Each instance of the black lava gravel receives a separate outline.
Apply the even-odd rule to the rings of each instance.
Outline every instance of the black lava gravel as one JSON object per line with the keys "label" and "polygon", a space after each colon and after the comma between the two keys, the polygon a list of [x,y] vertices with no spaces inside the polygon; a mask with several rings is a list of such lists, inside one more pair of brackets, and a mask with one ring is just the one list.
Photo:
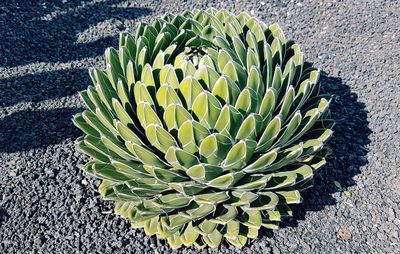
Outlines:
{"label": "black lava gravel", "polygon": [[[56,0],[1,0],[0,5],[0,253],[400,253],[400,46],[400,2],[387,0],[253,1],[190,1]],[[337,123],[330,145],[333,151],[328,164],[319,171],[315,187],[304,192],[304,203],[295,207],[294,218],[284,221],[283,228],[273,231],[263,231],[261,236],[240,250],[223,244],[218,250],[207,249],[200,251],[190,248],[182,248],[173,252],[163,240],[145,236],[142,230],[131,229],[129,223],[113,215],[111,203],[102,200],[96,190],[99,182],[84,175],[80,168],[88,159],[75,149],[73,142],[81,133],[70,122],[72,115],[84,109],[76,93],[90,84],[87,67],[102,66],[102,54],[107,46],[117,46],[118,32],[133,29],[138,22],[148,22],[166,12],[178,13],[184,10],[210,7],[229,9],[236,13],[246,11],[268,23],[278,22],[288,38],[296,40],[304,50],[306,58],[324,71],[322,81],[324,91],[334,94],[332,111]],[[347,196],[335,186],[335,180],[348,190]]]}

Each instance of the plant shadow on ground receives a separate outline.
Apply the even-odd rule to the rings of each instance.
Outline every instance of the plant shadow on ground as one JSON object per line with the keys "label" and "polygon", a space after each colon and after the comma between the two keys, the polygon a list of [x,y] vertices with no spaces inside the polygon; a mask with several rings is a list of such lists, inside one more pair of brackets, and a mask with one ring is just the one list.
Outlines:
{"label": "plant shadow on ground", "polygon": [[0,227],[3,222],[4,221],[8,218],[10,217],[10,216],[5,208],[0,207]]}
{"label": "plant shadow on ground", "polygon": [[87,87],[91,82],[87,69],[66,69],[64,70],[48,71],[32,74],[28,74],[18,77],[7,78],[0,80],[0,86],[2,89],[0,92],[0,107],[6,107],[14,105],[18,103],[29,102],[37,103],[49,99],[55,99],[73,95]]}
{"label": "plant shadow on ground", "polygon": [[[101,36],[93,41],[85,43],[77,43],[78,34],[101,22],[110,19],[118,20],[121,24],[126,20],[134,20],[151,12],[149,8],[127,7],[117,7],[124,0],[114,0],[98,2],[73,0],[65,3],[65,4],[41,1],[34,1],[30,5],[20,4],[16,1],[0,3],[0,8],[5,11],[5,15],[0,15],[0,27],[5,27],[0,32],[1,41],[0,46],[1,57],[0,62],[0,67],[7,67],[22,66],[27,64],[40,62],[51,63],[61,62],[65,63],[75,60],[80,60],[91,57],[96,57],[103,54],[105,49],[110,46],[117,46],[118,36]],[[55,70],[15,77],[5,78],[0,78],[0,106],[6,107],[22,102],[35,102],[72,95],[86,87],[90,81],[86,68],[67,68],[62,70]],[[58,14],[51,18],[43,19],[57,10]],[[42,66],[35,68],[46,69]],[[118,30],[123,30],[122,25]]]}
{"label": "plant shadow on ground", "polygon": [[[108,46],[117,45],[118,36],[99,36],[102,38],[86,43],[76,43],[79,34],[101,22],[110,19],[118,20],[121,25],[126,20],[134,20],[151,12],[149,8],[127,7],[118,7],[126,1],[121,0],[89,1],[71,0],[64,3],[59,2],[34,0],[27,4],[16,1],[0,2],[0,9],[5,11],[0,16],[0,27],[5,28],[0,31],[0,50],[1,54],[0,67],[7,68],[40,62],[51,63],[74,61],[101,55]],[[35,148],[44,148],[49,145],[59,143],[68,138],[76,138],[80,133],[78,129],[74,127],[71,120],[72,115],[83,110],[78,108],[62,107],[55,109],[35,109],[35,103],[27,109],[9,114],[7,108],[22,103],[31,102],[36,103],[51,99],[55,99],[74,95],[79,91],[85,89],[91,82],[86,68],[67,68],[60,70],[50,70],[43,66],[32,67],[33,72],[37,68],[44,71],[19,76],[5,78],[0,74],[0,109],[5,116],[0,118],[0,152],[19,152],[28,151]],[[120,26],[118,30],[122,30],[126,27]],[[58,15],[50,15],[56,11]]]}
{"label": "plant shadow on ground", "polygon": [[0,152],[5,152],[9,153],[27,151],[37,148],[44,148],[52,144],[58,144],[68,138],[76,139],[80,135],[80,131],[74,126],[71,120],[72,116],[83,109],[74,106],[73,108],[61,108],[46,110],[37,110],[33,111],[29,110],[17,112],[5,117],[0,120],[0,130],[2,130],[0,134]]}
{"label": "plant shadow on ground", "polygon": [[147,8],[129,7],[120,7],[120,4],[124,4],[125,0],[94,1],[71,0],[63,2],[55,1],[32,0],[27,3],[19,4],[18,1],[6,1],[0,4],[1,9],[5,11],[4,15],[0,15],[0,27],[5,28],[0,31],[2,40],[0,46],[0,51],[3,55],[0,59],[0,67],[6,67],[17,66],[37,62],[44,62],[48,63],[63,62],[97,56],[103,53],[106,47],[111,46],[115,36],[104,36],[88,43],[78,43],[77,40],[79,33],[83,32],[101,22],[112,19],[120,22],[113,22],[122,25],[125,20],[134,20],[144,15],[148,15],[151,11]]}
{"label": "plant shadow on ground", "polygon": [[[332,117],[336,123],[333,136],[327,145],[332,150],[332,154],[327,159],[327,164],[317,171],[314,176],[315,181],[314,186],[302,192],[303,203],[292,207],[293,213],[293,217],[286,218],[281,222],[281,227],[297,227],[299,220],[304,220],[305,216],[308,211],[322,211],[326,206],[335,205],[336,201],[332,194],[338,192],[338,190],[333,181],[339,181],[344,189],[356,184],[353,178],[357,174],[361,173],[360,168],[368,163],[366,146],[370,143],[369,135],[373,132],[368,127],[367,113],[364,103],[358,101],[357,95],[351,91],[349,86],[344,83],[341,78],[327,76],[326,72],[321,74],[321,93],[329,93],[333,96],[330,108]],[[262,230],[261,235],[269,237],[273,237],[273,231],[269,230]]]}

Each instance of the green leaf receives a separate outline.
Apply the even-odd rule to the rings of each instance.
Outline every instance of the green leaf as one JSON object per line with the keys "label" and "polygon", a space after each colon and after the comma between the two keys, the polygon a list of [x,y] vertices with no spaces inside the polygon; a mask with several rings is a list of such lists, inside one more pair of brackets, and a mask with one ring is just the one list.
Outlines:
{"label": "green leaf", "polygon": [[274,141],[277,137],[281,129],[281,120],[278,114],[270,123],[269,123],[263,133],[258,142],[256,151],[257,151],[261,152],[266,151],[270,148]]}
{"label": "green leaf", "polygon": [[134,125],[134,124],[130,116],[129,115],[118,100],[114,98],[113,97],[112,103],[114,110],[119,120],[125,125],[130,125],[130,124]]}
{"label": "green leaf", "polygon": [[175,147],[178,145],[177,144],[173,136],[168,132],[161,127],[161,126],[153,124],[151,124],[147,126],[146,131],[146,135],[150,143],[159,150],[164,153],[171,147]]}
{"label": "green leaf", "polygon": [[[262,191],[263,192],[259,192],[259,194],[258,199],[253,202],[252,202],[250,206],[245,208],[249,211],[262,211],[275,209],[279,202],[279,197],[274,192],[270,192]],[[261,226],[258,221],[257,223],[257,227]],[[247,225],[251,227],[251,223]]]}
{"label": "green leaf", "polygon": [[222,109],[215,125],[215,129],[220,133],[231,137],[235,137],[237,132],[240,127],[243,120],[243,116],[242,115],[237,109],[232,106],[228,105],[225,105]]}
{"label": "green leaf", "polygon": [[[91,112],[95,112],[96,108],[96,106],[91,100],[88,95],[88,91],[81,91],[79,94],[81,99],[83,100],[88,108]],[[92,85],[91,87],[90,85],[88,88],[89,91],[89,89],[93,89]]]}
{"label": "green leaf", "polygon": [[294,146],[286,149],[278,153],[278,158],[275,163],[269,166],[262,170],[262,172],[272,172],[276,170],[292,163],[297,160],[299,156],[303,153],[303,144],[301,143],[299,144]]}
{"label": "green leaf", "polygon": [[259,114],[252,113],[241,123],[240,127],[236,136],[236,140],[242,140],[246,139],[255,140],[257,136],[260,131],[262,124],[262,118]]}
{"label": "green leaf", "polygon": [[176,191],[185,195],[190,195],[188,196],[194,195],[204,190],[206,187],[204,184],[196,183],[192,181],[185,181],[183,182],[170,182],[168,185]]}
{"label": "green leaf", "polygon": [[226,232],[224,236],[225,236],[228,241],[232,239],[237,239],[240,232],[240,225],[239,221],[235,220],[231,220],[227,222],[226,227]]}
{"label": "green leaf", "polygon": [[[259,54],[258,49],[258,45],[257,40],[253,32],[249,30],[246,34],[246,42],[248,46],[248,50],[251,49],[258,55]],[[247,65],[249,64],[248,62]]]}
{"label": "green leaf", "polygon": [[73,123],[84,132],[89,135],[97,137],[100,137],[100,135],[98,131],[94,128],[89,125],[84,119],[81,114],[76,114],[73,119]]}
{"label": "green leaf", "polygon": [[236,63],[232,61],[229,61],[225,66],[223,70],[222,71],[223,74],[227,76],[234,81],[237,82],[237,83],[241,90],[242,89],[246,86],[247,77],[246,73],[241,66]]}
{"label": "green leaf", "polygon": [[76,142],[77,146],[81,151],[90,156],[96,160],[101,162],[108,163],[110,160],[107,155],[104,155],[103,153],[91,148],[85,144],[84,140]]}
{"label": "green leaf", "polygon": [[258,94],[261,95],[263,95],[265,90],[264,85],[262,82],[262,76],[260,71],[257,67],[253,66],[250,68],[249,75],[247,81],[247,87],[249,87]]}
{"label": "green leaf", "polygon": [[150,170],[153,171],[153,176],[160,181],[165,183],[180,182],[187,180],[188,180],[188,178],[176,172],[169,169],[156,168],[154,167]]}
{"label": "green leaf", "polygon": [[162,51],[156,55],[156,56],[153,62],[152,68],[153,67],[155,73],[159,73],[160,69],[166,64],[166,54]]}
{"label": "green leaf", "polygon": [[140,102],[137,107],[137,110],[138,118],[143,128],[146,128],[148,125],[153,124],[162,126],[162,123],[158,116],[149,103],[145,102]]}
{"label": "green leaf", "polygon": [[274,147],[279,147],[285,145],[290,145],[286,142],[291,138],[289,137],[292,137],[299,126],[301,122],[302,118],[300,112],[296,112],[292,119],[290,121],[285,127],[282,131],[281,134],[283,131],[283,134],[281,135],[273,146]]}
{"label": "green leaf", "polygon": [[185,197],[184,195],[176,193],[171,193],[173,194],[166,194],[161,196],[153,201],[155,203],[159,205],[161,209],[162,208],[172,208],[176,209],[177,208],[181,208],[186,206],[190,203],[191,199],[189,197]]}
{"label": "green leaf", "polygon": [[346,190],[342,192],[348,197],[349,197],[353,194],[349,191]]}
{"label": "green leaf", "polygon": [[202,140],[210,134],[207,128],[206,128],[202,125],[196,121],[192,120],[188,120],[181,125],[178,131],[178,138],[181,144],[183,149],[187,152],[191,153],[195,153],[198,152],[198,148]]}
{"label": "green leaf", "polygon": [[229,54],[226,50],[222,49],[220,51],[219,49],[218,60],[218,67],[220,71],[224,70],[225,67],[228,62],[233,61]]}
{"label": "green leaf", "polygon": [[277,93],[279,93],[281,89],[282,83],[282,71],[280,67],[278,66],[276,66],[275,69],[272,81],[272,88],[274,88]]}
{"label": "green leaf", "polygon": [[[94,73],[90,75],[95,78],[96,82],[95,86],[96,88],[97,94],[103,103],[110,109],[111,107],[111,102],[112,98],[116,98],[118,96],[117,95],[109,79],[105,74],[104,72],[98,69],[93,69],[92,72]],[[91,96],[90,92],[88,89],[89,94],[87,95]],[[91,100],[94,102],[92,97]],[[96,106],[98,106],[97,103]]]}
{"label": "green leaf", "polygon": [[210,68],[207,66],[202,66],[195,72],[194,77],[194,78],[198,80],[203,87],[207,87],[209,89],[208,90],[212,91],[213,87],[216,82],[220,77],[220,76],[216,71],[211,68]]}
{"label": "green leaf", "polygon": [[266,88],[272,88],[272,83],[273,75],[274,75],[273,71],[275,67],[274,63],[273,63],[271,47],[270,46],[268,43],[265,43],[263,49],[264,47],[264,61],[265,61],[264,65],[262,69],[264,77],[264,81],[266,86]]}
{"label": "green leaf", "polygon": [[200,162],[197,157],[181,149],[180,149],[173,146],[168,149],[168,150],[165,155],[165,159],[175,168],[180,169],[186,169],[192,167],[192,166],[200,163]]}
{"label": "green leaf", "polygon": [[143,83],[149,90],[152,86],[154,91],[155,89],[155,81],[153,75],[153,70],[150,64],[146,64],[143,69],[142,71],[141,78],[142,83]]}
{"label": "green leaf", "polygon": [[199,234],[194,228],[192,224],[193,223],[189,223],[184,232],[181,236],[181,240],[184,245],[188,247],[189,246],[191,246],[195,242],[199,235]]}
{"label": "green leaf", "polygon": [[210,217],[210,222],[221,224],[225,225],[231,221],[236,217],[238,213],[236,208],[232,206],[223,206],[215,212],[215,217],[211,218]]}
{"label": "green leaf", "polygon": [[[159,193],[165,191],[169,189],[168,185],[167,185],[152,177],[148,178],[143,178],[131,179],[125,183],[129,186],[129,188],[139,195],[140,191],[149,191]],[[142,201],[145,203],[143,203],[145,206],[147,201]],[[151,205],[154,206],[154,205],[151,201]],[[148,173],[148,170],[146,170],[146,173]]]}
{"label": "green leaf", "polygon": [[128,161],[124,161],[112,160],[111,163],[116,169],[124,174],[129,176],[132,178],[148,178],[152,176],[146,172],[144,169],[142,164],[137,162]]}
{"label": "green leaf", "polygon": [[215,71],[215,68],[214,63],[210,56],[206,55],[202,56],[199,62],[199,66],[200,68],[203,67],[209,68]]}
{"label": "green leaf", "polygon": [[297,140],[312,127],[317,120],[320,116],[321,115],[319,110],[317,109],[313,109],[308,111],[304,114],[300,124],[296,132],[292,138],[288,141],[288,144],[290,144]]}
{"label": "green leaf", "polygon": [[149,62],[150,54],[147,46],[144,46],[139,52],[139,54],[137,54],[137,58],[135,62],[136,64],[136,69],[138,73],[141,73],[142,70],[145,65],[145,64]]}
{"label": "green leaf", "polygon": [[221,76],[215,83],[214,88],[213,86],[212,94],[217,98],[223,101],[224,104],[231,104],[236,101],[237,98],[240,92],[240,90],[236,83],[234,82],[226,76]]}
{"label": "green leaf", "polygon": [[[124,77],[124,73],[120,64],[118,51],[114,48],[108,48],[105,52],[105,56],[106,64],[111,66],[112,72],[113,73],[114,73],[120,78]],[[113,85],[115,89],[116,82],[111,79],[110,80],[113,84]]]}
{"label": "green leaf", "polygon": [[154,217],[154,218],[147,220],[144,224],[144,230],[147,236],[148,235],[154,235],[157,231],[157,227],[159,218],[158,217]]}
{"label": "green leaf", "polygon": [[183,214],[192,220],[197,220],[206,216],[215,211],[215,206],[211,204],[199,204],[195,202],[192,202],[191,204],[185,212],[182,212],[182,215]]}
{"label": "green leaf", "polygon": [[256,147],[257,143],[256,141],[250,140],[242,140],[235,144],[228,153],[224,162],[223,161],[223,166],[225,170],[232,170],[232,169],[236,170],[240,169],[245,166],[250,159],[252,157]]}
{"label": "green leaf", "polygon": [[247,87],[241,91],[236,102],[235,107],[237,109],[244,115],[250,114],[250,113],[258,111],[259,103],[260,103],[259,98],[255,92],[251,89]]}
{"label": "green leaf", "polygon": [[288,59],[290,60],[286,63],[285,68],[283,74],[283,79],[282,88],[284,87],[285,89],[291,86],[295,86],[297,84],[293,84],[293,80],[296,72],[295,65],[293,61],[293,59]]}
{"label": "green leaf", "polygon": [[258,194],[252,192],[240,191],[232,191],[231,196],[232,194],[231,200],[229,201],[231,201],[230,205],[233,206],[241,207],[242,206],[249,206],[252,202],[258,198]]}
{"label": "green leaf", "polygon": [[253,17],[249,19],[248,19],[245,26],[247,26],[253,32],[254,36],[255,37],[257,42],[261,42],[266,41],[266,40],[263,29],[262,28],[259,21],[255,18]]}
{"label": "green leaf", "polygon": [[136,54],[136,46],[135,41],[131,34],[130,33],[126,33],[125,36],[125,45],[128,51],[130,56],[133,58],[135,58]]}
{"label": "green leaf", "polygon": [[234,173],[230,173],[222,175],[214,179],[207,183],[210,187],[216,188],[222,190],[226,190],[232,186],[244,176],[245,174],[241,172],[236,172]]}
{"label": "green leaf", "polygon": [[281,117],[281,119],[284,123],[285,121],[293,102],[295,94],[294,89],[292,86],[290,86],[287,91],[284,98],[279,114]]}
{"label": "green leaf", "polygon": [[[208,220],[203,220],[197,227],[198,232],[204,236],[204,235],[211,234],[216,228],[217,224],[215,223],[213,223]],[[203,238],[204,240],[204,237]]]}
{"label": "green leaf", "polygon": [[[146,85],[140,81],[138,81],[134,86],[134,95],[136,104],[138,105],[141,103],[147,103],[150,105],[155,105],[152,95]],[[151,85],[149,88],[152,89]],[[154,92],[154,88],[152,92],[153,93]]]}
{"label": "green leaf", "polygon": [[126,78],[128,87],[130,90],[131,92],[131,87],[133,87],[136,81],[134,69],[134,63],[131,61],[129,61],[126,70]]}
{"label": "green leaf", "polygon": [[197,164],[199,165],[194,165],[187,170],[186,173],[189,176],[193,179],[200,182],[206,182],[211,180],[214,179],[222,174],[223,170],[223,168],[216,166],[205,164]]}
{"label": "green leaf", "polygon": [[122,81],[123,80],[118,80],[117,87],[117,91],[116,89],[120,102],[121,100],[121,105],[127,110],[133,111],[131,105],[131,100],[127,89],[125,85]]}
{"label": "green leaf", "polygon": [[156,167],[165,168],[169,168],[169,165],[164,162],[156,155],[152,152],[147,149],[136,144],[128,141],[125,144],[129,151],[137,156],[139,160],[143,162],[145,164]]}
{"label": "green leaf", "polygon": [[125,146],[124,146],[118,141],[113,141],[102,135],[101,140],[106,147],[117,154],[122,158],[127,159],[125,160],[137,161],[137,158],[128,152]]}
{"label": "green leaf", "polygon": [[[121,122],[117,120],[115,120],[114,123],[114,125],[118,132],[124,141],[131,141],[139,145],[142,145],[143,143],[137,134]],[[138,133],[140,133],[139,131]]]}
{"label": "green leaf", "polygon": [[126,175],[119,172],[113,166],[109,164],[104,164],[96,163],[92,165],[93,171],[95,176],[99,177],[103,179],[107,179],[113,181],[125,181],[130,179],[128,175],[127,177]]}
{"label": "green leaf", "polygon": [[252,67],[256,67],[259,68],[260,64],[258,57],[256,53],[253,49],[248,49],[247,52],[247,61],[246,59],[247,65],[247,70],[251,70]]}
{"label": "green leaf", "polygon": [[[89,111],[84,111],[82,114],[82,116],[86,123],[88,124],[99,133],[109,137],[115,137],[116,132],[114,132],[114,130],[110,130],[106,128],[96,115]],[[97,135],[92,135],[95,136]]]}
{"label": "green leaf", "polygon": [[[97,120],[99,120],[104,127],[106,127],[107,131],[104,132],[108,133],[106,132],[110,132],[114,135],[111,136],[117,137],[118,135],[118,134],[113,125],[112,126],[111,118],[108,111],[103,111],[102,109],[98,108],[96,109],[96,113],[94,117],[98,117],[96,118],[98,119],[94,120],[93,117],[90,119],[86,119],[84,120],[88,120],[93,120],[92,123],[96,124],[96,126],[99,126],[98,121],[96,121]],[[96,127],[94,126],[92,125],[92,127]],[[100,126],[99,128],[101,128]]]}
{"label": "green leaf", "polygon": [[245,214],[242,222],[243,224],[244,225],[248,227],[260,229],[262,222],[262,216],[260,211],[256,210],[247,210]]}
{"label": "green leaf", "polygon": [[245,46],[242,41],[238,38],[237,37],[233,37],[233,45],[236,52],[236,53],[240,59],[243,66],[247,66],[246,59],[247,55],[246,54],[246,50]]}
{"label": "green leaf", "polygon": [[298,190],[295,190],[291,191],[279,191],[275,193],[278,194],[279,198],[284,200],[285,204],[297,204],[301,202],[302,200],[302,199]]}
{"label": "green leaf", "polygon": [[344,189],[341,184],[340,182],[336,181],[334,181],[335,186],[337,187],[338,191],[343,191]]}
{"label": "green leaf", "polygon": [[264,188],[265,187],[267,182],[271,177],[270,175],[258,174],[253,174],[251,175],[247,175],[240,180],[240,181],[235,184],[234,189],[238,190],[239,191],[251,191]]}
{"label": "green leaf", "polygon": [[127,48],[124,46],[120,46],[119,51],[119,59],[120,65],[122,69],[124,76],[126,76],[126,71],[125,67],[131,59],[131,57],[128,52]]}
{"label": "green leaf", "polygon": [[214,165],[218,165],[226,156],[226,155],[229,151],[232,145],[231,140],[226,136],[222,134],[216,133],[218,134],[212,134],[203,139],[203,140],[200,145],[199,150],[200,155],[203,157],[206,162],[211,164]]}
{"label": "green leaf", "polygon": [[214,127],[220,113],[222,107],[220,103],[216,97],[210,93],[206,91],[201,92],[196,98],[193,103],[193,111],[199,120],[200,123],[204,125],[209,129],[215,128]]}
{"label": "green leaf", "polygon": [[206,244],[207,244],[212,248],[217,248],[221,242],[223,238],[223,236],[216,228],[213,232],[202,237]]}
{"label": "green leaf", "polygon": [[278,149],[273,149],[267,153],[263,154],[260,156],[253,162],[243,169],[244,172],[248,173],[252,173],[261,171],[274,162],[277,157],[277,155]]}
{"label": "green leaf", "polygon": [[208,25],[204,26],[201,33],[204,38],[210,41],[218,34],[215,28],[211,25]]}
{"label": "green leaf", "polygon": [[274,173],[271,178],[268,182],[266,188],[265,186],[265,190],[273,190],[291,186],[295,184],[296,182],[297,175],[295,173],[291,172],[282,172],[278,173]]}
{"label": "green leaf", "polygon": [[[181,61],[176,62],[177,58],[176,56],[175,60],[175,64],[174,65],[177,70],[178,73],[181,72],[182,77],[188,78],[191,77],[192,79],[192,74],[193,76],[196,71],[196,69],[194,66],[191,62],[184,59],[180,60]],[[183,81],[182,79],[181,83]]]}
{"label": "green leaf", "polygon": [[191,76],[187,76],[187,77],[183,79],[179,86],[179,90],[185,100],[186,106],[189,110],[193,110],[193,103],[195,99],[199,94],[203,92],[203,89],[201,85],[195,78]]}
{"label": "green leaf", "polygon": [[168,129],[168,131],[175,130],[179,130],[183,123],[189,120],[192,120],[192,117],[190,113],[182,106],[178,104],[170,104],[165,110],[163,118]]}
{"label": "green leaf", "polygon": [[161,85],[165,83],[168,83],[173,89],[177,89],[179,85],[179,81],[174,68],[173,66],[168,64],[168,65],[163,66],[160,71],[159,77],[159,81]]}
{"label": "green leaf", "polygon": [[158,89],[156,96],[157,101],[159,106],[163,107],[165,110],[169,105],[174,104],[178,104],[182,105],[182,104],[178,96],[173,88],[169,84],[165,83]]}
{"label": "green leaf", "polygon": [[227,192],[217,192],[213,190],[208,190],[201,194],[198,194],[194,196],[194,199],[197,203],[202,204],[209,204],[216,205],[216,204],[224,202],[230,198],[230,197]]}
{"label": "green leaf", "polygon": [[260,106],[259,113],[263,118],[264,122],[264,123],[268,123],[271,118],[272,118],[272,114],[274,110],[275,106],[276,99],[274,90],[270,88],[269,87],[265,93]]}

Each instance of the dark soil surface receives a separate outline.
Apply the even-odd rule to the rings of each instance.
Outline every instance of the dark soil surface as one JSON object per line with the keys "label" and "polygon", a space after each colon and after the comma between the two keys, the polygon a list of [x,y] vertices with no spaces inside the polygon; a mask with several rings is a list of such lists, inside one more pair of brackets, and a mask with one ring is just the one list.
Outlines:
{"label": "dark soil surface", "polygon": [[[304,192],[304,203],[294,208],[294,218],[284,221],[281,229],[263,232],[260,237],[239,250],[224,244],[217,250],[206,249],[198,252],[206,253],[400,253],[400,1],[367,0],[275,1],[150,1],[94,0],[90,1],[72,0],[1,0],[0,5],[0,253],[198,253],[195,249],[185,247],[173,252],[164,241],[145,236],[142,230],[131,229],[129,223],[112,213],[112,204],[102,200],[97,191],[98,181],[84,175],[80,168],[88,159],[75,149],[73,142],[81,133],[71,122],[72,115],[84,109],[76,93],[91,84],[86,68],[103,65],[103,53],[106,47],[117,45],[118,32],[126,30],[132,31],[138,22],[148,22],[166,12],[178,13],[184,10],[210,7],[225,8],[236,13],[246,11],[268,23],[278,22],[288,38],[294,39],[301,45],[306,57],[325,72],[322,79],[324,91],[334,94],[332,112],[337,124],[330,145],[334,153],[316,177],[316,186]],[[335,180],[352,194],[347,196],[335,186]]]}

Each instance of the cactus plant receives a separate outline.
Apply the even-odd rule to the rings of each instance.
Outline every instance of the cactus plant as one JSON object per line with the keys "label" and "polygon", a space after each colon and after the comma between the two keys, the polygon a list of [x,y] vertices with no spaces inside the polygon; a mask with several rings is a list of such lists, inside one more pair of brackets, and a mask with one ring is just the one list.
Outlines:
{"label": "cactus plant", "polygon": [[297,43],[285,39],[281,28],[276,24],[268,25],[245,13],[234,15],[225,10],[209,9],[205,11],[196,10],[178,15],[167,14],[151,23],[138,25],[135,35],[125,32],[120,34],[119,49],[110,48],[105,51],[106,70],[92,69],[88,72],[94,84],[80,94],[88,109],[74,117],[73,121],[85,134],[75,141],[79,149],[92,158],[83,168],[87,173],[101,179],[99,190],[104,199],[115,201],[115,213],[130,220],[133,227],[144,228],[145,233],[165,239],[173,248],[194,245],[200,248],[205,246],[216,247],[224,240],[238,247],[244,246],[249,238],[256,238],[261,227],[276,228],[283,217],[292,215],[289,205],[301,202],[300,191],[312,185],[313,173],[324,164],[329,151],[324,145],[332,133],[333,122],[329,109],[330,96],[319,92],[319,71],[304,59]]}

